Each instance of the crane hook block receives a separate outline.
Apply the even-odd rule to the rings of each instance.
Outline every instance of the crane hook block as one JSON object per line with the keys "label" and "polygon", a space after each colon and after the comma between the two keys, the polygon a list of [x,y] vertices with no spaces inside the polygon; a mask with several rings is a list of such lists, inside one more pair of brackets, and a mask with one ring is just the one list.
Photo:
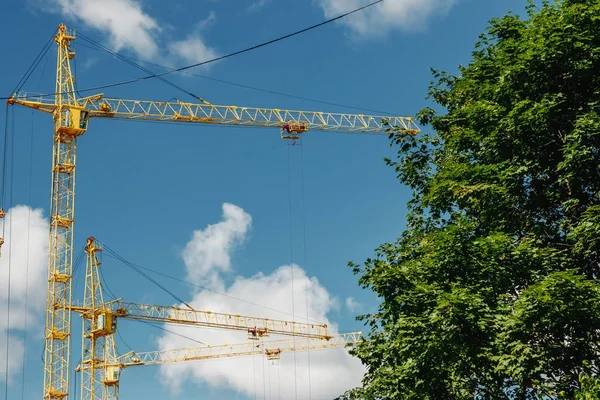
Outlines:
{"label": "crane hook block", "polygon": [[4,218],[6,214],[3,208],[0,208],[0,219]]}

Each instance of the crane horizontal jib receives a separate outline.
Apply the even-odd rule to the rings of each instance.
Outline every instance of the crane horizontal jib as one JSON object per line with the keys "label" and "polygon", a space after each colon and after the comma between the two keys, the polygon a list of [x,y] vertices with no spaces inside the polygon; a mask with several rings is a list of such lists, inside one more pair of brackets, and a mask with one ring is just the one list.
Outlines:
{"label": "crane horizontal jib", "polygon": [[169,306],[148,305],[124,302],[119,302],[111,305],[112,310],[117,317],[126,317],[132,319],[203,326],[246,331],[253,337],[267,336],[270,334],[289,335],[322,339],[330,339],[326,324],[310,324],[291,321],[279,320],[213,312],[187,309]]}
{"label": "crane horizontal jib", "polygon": [[337,334],[332,336],[331,340],[325,342],[317,339],[302,338],[231,344],[195,347],[137,353],[132,351],[123,355],[116,361],[120,367],[127,367],[137,365],[149,365],[218,358],[234,357],[261,354],[269,355],[285,352],[322,349],[339,348],[359,343],[362,339],[362,332],[351,332],[353,333]]}
{"label": "crane horizontal jib", "polygon": [[[89,111],[89,118],[108,118],[130,120],[140,120],[170,122],[186,122],[210,124],[282,128],[292,124],[301,124],[307,130],[314,130],[348,132],[357,132],[379,134],[388,134],[388,127],[396,127],[410,134],[417,134],[420,130],[411,117],[387,116],[376,116],[360,114],[333,113],[313,111],[303,111],[263,108],[186,103],[179,101],[168,102],[103,98],[101,94],[79,100],[78,106]],[[52,98],[41,96],[16,95],[11,101],[21,105],[52,113],[55,106]]]}
{"label": "crane horizontal jib", "polygon": [[[292,336],[328,340],[333,336],[329,335],[327,324],[316,324],[256,317],[180,308],[173,306],[164,306],[133,303],[117,300],[104,304],[108,308],[102,312],[118,318],[125,318],[166,323],[201,326],[234,330],[243,330],[248,332],[250,338],[266,337],[271,334],[278,335],[288,335]],[[88,307],[73,304],[69,307],[71,311],[79,313],[86,314],[93,310]]]}

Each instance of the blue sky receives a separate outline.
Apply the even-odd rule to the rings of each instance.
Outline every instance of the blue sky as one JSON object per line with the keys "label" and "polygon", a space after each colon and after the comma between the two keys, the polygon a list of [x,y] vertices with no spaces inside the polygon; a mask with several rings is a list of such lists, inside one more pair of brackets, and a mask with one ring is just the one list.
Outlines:
{"label": "blue sky", "polygon": [[[212,127],[119,121],[91,121],[87,134],[79,140],[75,246],[77,252],[91,234],[131,262],[226,293],[230,298],[162,278],[161,283],[197,308],[291,319],[270,309],[291,311],[290,263],[294,263],[296,315],[305,319],[307,304],[311,319],[325,319],[343,333],[364,328],[354,315],[376,310],[377,300],[371,293],[359,289],[346,261],[364,261],[379,244],[396,239],[402,231],[409,191],[400,185],[382,159],[393,154],[386,136],[370,137],[311,131],[297,147],[279,139],[279,130]],[[171,80],[213,103],[308,110],[367,113],[347,106],[411,116],[428,104],[425,99],[431,68],[455,71],[456,65],[468,63],[473,45],[491,17],[501,16],[510,8],[521,13],[526,0],[488,1],[464,0],[386,0],[362,16],[329,25],[261,49],[190,71],[195,75],[170,76]],[[8,96],[60,21],[128,57],[169,66],[180,66],[235,51],[308,26],[367,2],[356,0],[275,1],[179,0],[173,2],[121,0],[98,2],[82,0],[30,0],[3,4],[2,15],[7,39],[0,44],[4,59],[0,66],[2,96]],[[51,117],[14,106],[15,147],[13,204],[25,205],[13,211],[12,288],[14,307],[10,335],[11,351],[9,398],[21,397],[22,316],[29,315],[25,359],[25,399],[42,397],[42,345],[45,260],[52,129]],[[294,398],[294,358],[289,354],[276,366],[266,366],[262,359],[237,359],[181,364],[176,366],[131,368],[122,374],[120,398],[165,397],[177,392],[180,399],[251,399],[256,398]],[[312,354],[310,369],[305,354],[297,355],[296,377],[300,398],[308,398],[309,369],[312,399],[328,398],[360,382],[361,366],[339,350]],[[75,40],[77,86],[84,88],[137,77],[145,73]],[[103,272],[111,291],[129,301],[154,304],[175,304],[175,300],[114,259],[104,257]],[[121,321],[117,342],[120,353],[170,347],[195,346],[193,342],[139,322]],[[105,90],[105,96],[133,99],[194,101],[187,95],[155,79]],[[55,53],[54,46],[23,89],[33,93],[54,91]],[[6,317],[7,240],[1,260],[0,380],[4,388]],[[197,329],[185,331],[169,328],[210,344],[245,340],[244,334]],[[231,85],[207,77],[339,105],[325,104]],[[74,317],[72,352],[75,366],[80,353],[79,324]],[[75,278],[74,299],[83,297],[81,269]],[[27,237],[30,243],[29,268],[24,269]],[[27,308],[22,301],[27,286],[29,295]],[[264,305],[258,308],[233,297]],[[308,304],[305,296],[306,282],[310,282]]]}

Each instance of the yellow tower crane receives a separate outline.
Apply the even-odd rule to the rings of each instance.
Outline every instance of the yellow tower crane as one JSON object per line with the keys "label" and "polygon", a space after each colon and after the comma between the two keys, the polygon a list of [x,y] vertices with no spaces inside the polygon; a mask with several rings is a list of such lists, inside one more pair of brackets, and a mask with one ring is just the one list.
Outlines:
{"label": "yellow tower crane", "polygon": [[68,397],[72,298],[73,232],[75,197],[76,153],[77,138],[87,131],[89,118],[108,118],[134,120],[268,127],[280,129],[283,138],[295,140],[309,130],[387,134],[388,126],[396,127],[407,134],[416,134],[420,130],[410,117],[380,117],[365,115],[271,109],[170,102],[106,99],[101,94],[84,98],[77,98],[74,83],[75,79],[71,67],[71,60],[76,56],[70,45],[75,38],[75,32],[61,23],[54,38],[58,48],[55,92],[53,96],[34,98],[17,92],[7,101],[9,105],[15,104],[52,114],[54,122],[50,216],[50,231],[46,312],[44,364],[44,387],[43,398],[48,399],[63,399]]}
{"label": "yellow tower crane", "polygon": [[[303,323],[210,312],[169,306],[163,306],[129,303],[125,303],[118,299],[104,303],[102,285],[99,269],[101,262],[97,254],[103,250],[92,236],[87,241],[85,248],[87,254],[84,298],[83,305],[69,307],[73,311],[82,315],[82,360],[76,371],[82,372],[81,385],[81,400],[118,400],[119,373],[122,368],[134,365],[147,365],[214,358],[231,357],[264,353],[270,359],[278,358],[280,352],[341,347],[357,343],[360,339],[361,332],[338,335],[328,333],[326,325]],[[117,330],[117,320],[124,317],[137,320],[161,322],[224,329],[246,331],[251,342],[228,345],[211,346],[140,353],[136,355],[129,353],[118,358],[114,336]],[[299,337],[293,340],[257,341],[272,334]]]}

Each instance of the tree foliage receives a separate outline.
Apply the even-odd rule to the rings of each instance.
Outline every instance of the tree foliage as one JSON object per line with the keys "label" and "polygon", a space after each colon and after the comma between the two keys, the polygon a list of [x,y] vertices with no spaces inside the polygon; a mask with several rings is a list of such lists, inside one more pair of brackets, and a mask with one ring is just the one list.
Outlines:
{"label": "tree foliage", "polygon": [[392,132],[392,145],[398,147],[398,158],[386,162],[396,170],[399,181],[413,189],[406,229],[397,241],[383,245],[362,265],[351,264],[362,287],[373,290],[382,300],[377,314],[358,317],[370,327],[368,338],[351,352],[368,367],[361,387],[344,394],[344,398],[385,399],[462,399],[469,398],[504,399],[575,398],[584,381],[589,388],[596,384],[600,366],[600,92],[600,0],[567,0],[528,5],[526,21],[512,14],[492,20],[475,47],[472,61],[455,75],[436,71],[428,96],[445,111],[442,115],[427,107],[418,114],[422,126],[431,125],[433,133],[413,136]]}
{"label": "tree foliage", "polygon": [[575,396],[575,400],[600,400],[600,379],[596,378],[586,375],[582,374],[580,377],[581,389],[577,392]]}

